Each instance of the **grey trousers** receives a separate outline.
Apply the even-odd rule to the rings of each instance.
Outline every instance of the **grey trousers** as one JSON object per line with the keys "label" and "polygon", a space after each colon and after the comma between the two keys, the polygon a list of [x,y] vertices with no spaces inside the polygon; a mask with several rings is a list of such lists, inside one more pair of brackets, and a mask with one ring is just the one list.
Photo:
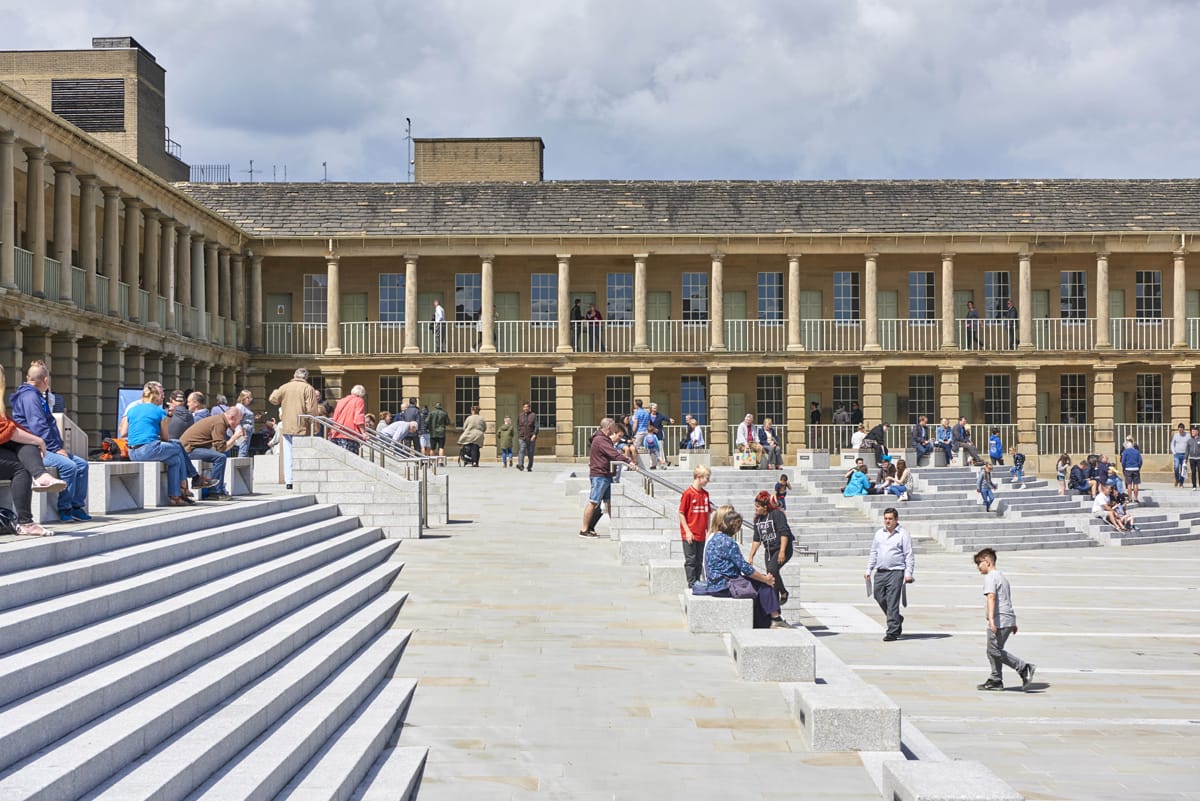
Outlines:
{"label": "grey trousers", "polygon": [[991,666],[991,680],[1002,680],[1002,667],[1006,665],[1020,674],[1025,668],[1027,664],[1020,658],[1004,650],[1004,646],[1008,638],[1013,633],[1013,627],[998,627],[995,632],[988,630],[987,643],[987,656]]}
{"label": "grey trousers", "polygon": [[887,618],[887,634],[898,636],[901,631],[904,618],[900,612],[901,595],[904,582],[904,569],[898,569],[885,572],[877,571],[874,576],[873,592],[874,598]]}

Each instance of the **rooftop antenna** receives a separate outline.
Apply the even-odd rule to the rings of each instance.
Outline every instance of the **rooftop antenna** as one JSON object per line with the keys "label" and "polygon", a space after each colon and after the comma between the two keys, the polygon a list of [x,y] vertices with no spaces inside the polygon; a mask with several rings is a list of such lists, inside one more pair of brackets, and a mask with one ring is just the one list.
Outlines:
{"label": "rooftop antenna", "polygon": [[249,177],[249,182],[254,183],[254,176],[255,172],[254,167],[254,161],[252,158],[249,162],[249,170],[244,172],[248,173]]}
{"label": "rooftop antenna", "polygon": [[413,153],[412,127],[411,118],[406,117],[406,140],[407,162],[407,176],[408,182],[413,182],[413,166],[414,162]]}
{"label": "rooftop antenna", "polygon": [[323,171],[323,178],[322,182],[326,184],[328,180],[327,169],[327,162],[323,161],[322,163]]}

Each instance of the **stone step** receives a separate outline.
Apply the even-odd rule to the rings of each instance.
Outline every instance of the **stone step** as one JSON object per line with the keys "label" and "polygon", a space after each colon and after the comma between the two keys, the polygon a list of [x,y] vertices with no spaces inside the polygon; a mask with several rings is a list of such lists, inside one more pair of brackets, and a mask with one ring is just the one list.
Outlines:
{"label": "stone step", "polygon": [[411,801],[416,798],[428,753],[428,747],[398,747],[386,750],[376,761],[363,781],[349,801]]}
{"label": "stone step", "polygon": [[[131,649],[147,644],[282,583],[312,572],[320,567],[379,540],[378,531],[357,527],[353,518],[337,518],[307,528],[275,536],[289,541],[299,549],[262,564],[248,563],[246,568],[154,602],[0,657],[0,706],[101,664]],[[320,535],[319,542],[305,546],[311,534]]]}
{"label": "stone step", "polygon": [[[329,626],[387,586],[401,568],[398,563],[385,563],[397,543],[380,541],[238,604],[219,614],[26,698],[0,712],[0,769],[7,768],[147,692],[153,698],[156,688],[173,685],[171,680],[208,659],[211,667],[194,674],[203,683],[186,694],[172,696],[182,718],[177,720],[170,706],[154,707],[159,723],[149,742],[160,742],[166,735],[163,718],[177,729],[209,707],[200,704],[201,699],[214,704],[306,642],[317,630],[314,626]],[[39,756],[55,765],[54,748]],[[10,797],[4,793],[5,779],[0,781],[0,798]],[[24,786],[29,774],[22,780],[15,786]]]}
{"label": "stone step", "polygon": [[[0,777],[0,798],[79,798],[140,757],[153,744],[163,742],[254,681],[273,688],[280,700],[272,711],[257,707],[246,711],[252,719],[266,717],[271,711],[281,714],[295,705],[339,665],[390,624],[405,596],[401,593],[385,593],[399,568],[394,564],[380,564],[208,661],[192,660],[171,678],[151,682],[148,692],[117,708],[114,701],[100,718],[84,725],[82,721],[59,735],[64,738],[28,757]],[[246,743],[235,734],[228,735],[229,746],[238,749]],[[196,765],[194,773],[202,780],[209,773]]]}
{"label": "stone step", "polygon": [[1135,532],[1128,534],[1115,535],[1109,539],[1111,544],[1120,546],[1152,544],[1185,541],[1191,541],[1200,539],[1200,531],[1182,529],[1171,532],[1157,532],[1153,533],[1141,532]]}

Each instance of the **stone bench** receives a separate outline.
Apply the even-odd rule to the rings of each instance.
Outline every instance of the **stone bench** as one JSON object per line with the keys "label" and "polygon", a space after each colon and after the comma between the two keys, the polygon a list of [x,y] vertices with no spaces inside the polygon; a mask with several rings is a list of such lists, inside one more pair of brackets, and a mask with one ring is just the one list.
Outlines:
{"label": "stone bench", "polygon": [[688,590],[685,571],[682,561],[677,559],[650,559],[647,564],[647,570],[649,581],[650,595],[675,595]]}
{"label": "stone bench", "polygon": [[667,559],[670,555],[670,542],[665,536],[656,534],[646,535],[626,535],[621,537],[618,548],[620,563],[624,565],[646,565],[651,560]]}
{"label": "stone bench", "polygon": [[683,469],[693,469],[697,466],[703,465],[711,467],[711,454],[709,450],[705,449],[681,449],[678,453],[678,459],[679,467]]}
{"label": "stone bench", "polygon": [[830,467],[830,455],[828,451],[822,450],[805,450],[799,449],[795,451],[796,465],[799,468],[814,469],[825,469]]}
{"label": "stone bench", "polygon": [[799,682],[813,682],[815,678],[815,638],[807,629],[775,630],[750,628],[731,631],[730,648],[740,677],[747,681]]}
{"label": "stone bench", "polygon": [[827,649],[822,646],[816,653],[816,683],[787,684],[787,692],[791,693],[792,709],[809,743],[810,748],[815,751],[900,751],[901,714],[899,706],[875,686],[867,684]]}
{"label": "stone bench", "polygon": [[753,628],[753,599],[739,599],[693,595],[689,590],[680,595],[681,604],[685,613],[689,630],[693,633],[727,633],[737,630]]}
{"label": "stone bench", "polygon": [[119,511],[138,510],[144,508],[143,463],[126,461],[99,461],[89,463],[88,507],[89,513],[104,515]]}
{"label": "stone bench", "polygon": [[882,794],[884,798],[896,801],[1023,801],[1024,797],[979,762],[970,760],[952,761],[893,760],[882,763]]}
{"label": "stone bench", "polygon": [[[31,512],[35,523],[42,524],[56,523],[60,521],[57,506],[58,492],[33,492],[31,502]],[[0,483],[0,505],[11,509],[15,509],[14,503],[11,492],[11,482],[3,479]],[[55,467],[47,467],[47,472],[57,478],[59,473]]]}
{"label": "stone bench", "polygon": [[[231,495],[248,495],[253,494],[254,478],[254,457],[227,457],[224,479],[227,492]],[[206,471],[210,471],[212,466],[210,462],[192,459],[192,463],[199,474],[206,475]]]}

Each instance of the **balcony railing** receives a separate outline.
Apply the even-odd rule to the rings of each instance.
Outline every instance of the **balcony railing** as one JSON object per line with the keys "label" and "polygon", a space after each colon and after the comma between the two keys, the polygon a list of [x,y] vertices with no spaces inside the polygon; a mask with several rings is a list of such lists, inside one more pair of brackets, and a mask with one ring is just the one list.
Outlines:
{"label": "balcony railing", "polygon": [[1043,351],[1063,351],[1072,352],[1094,349],[1096,341],[1096,320],[1091,318],[1073,319],[1038,318],[1033,320],[1033,343],[1036,350]]}
{"label": "balcony railing", "polygon": [[[342,323],[342,349],[345,354],[352,355],[398,354],[402,352],[404,343],[404,322],[385,322],[372,321],[368,322]],[[272,352],[268,345],[268,352]]]}
{"label": "balcony railing", "polygon": [[225,344],[224,335],[225,332],[223,322],[219,316],[215,313],[209,312],[207,315],[207,323],[209,335],[209,339],[215,343],[221,345]]}
{"label": "balcony railing", "polygon": [[149,320],[150,308],[150,293],[146,290],[142,289],[138,289],[138,305],[141,321],[144,323]]}
{"label": "balcony railing", "polygon": [[[556,322],[544,321],[505,321],[495,322],[495,344],[498,352],[507,353],[551,353],[555,351],[558,343],[558,332]],[[460,338],[461,342],[474,344],[479,338],[479,334],[475,329],[475,323],[468,323],[469,331],[462,334]],[[470,345],[465,350],[460,352],[470,352]]]}
{"label": "balcony railing", "polygon": [[627,353],[633,350],[634,340],[634,322],[625,320],[602,320],[600,321],[586,321],[576,324],[574,330],[575,352],[590,353]]}
{"label": "balcony railing", "polygon": [[97,311],[102,314],[107,314],[109,311],[109,292],[110,280],[108,276],[102,275],[97,275],[97,293],[96,297],[97,305]]}
{"label": "balcony railing", "polygon": [[991,351],[1011,350],[1015,348],[1018,340],[1018,321],[1003,319],[958,319],[957,340],[960,349],[979,349]]}
{"label": "balcony railing", "polygon": [[202,324],[203,315],[197,307],[189,306],[187,312],[190,319],[190,327],[191,337],[199,339],[204,338],[205,334]]}
{"label": "balcony railing", "polygon": [[802,343],[808,351],[836,352],[860,352],[864,344],[862,320],[812,319],[801,320]]}
{"label": "balcony railing", "polygon": [[648,344],[650,351],[664,353],[696,353],[710,351],[710,324],[708,320],[647,320]]}
{"label": "balcony railing", "polygon": [[1114,426],[1114,449],[1118,454],[1122,449],[1125,438],[1130,436],[1143,454],[1163,455],[1171,452],[1170,441],[1175,431],[1170,424],[1162,423],[1158,424],[1118,424]]}
{"label": "balcony railing", "polygon": [[1171,348],[1173,337],[1173,320],[1169,318],[1112,318],[1110,322],[1110,334],[1113,348],[1143,351],[1167,350]]}
{"label": "balcony railing", "polygon": [[16,282],[19,289],[23,294],[32,294],[33,288],[33,254],[29,251],[19,248],[14,248],[15,256],[15,262]]}
{"label": "balcony railing", "polygon": [[[783,423],[773,423],[772,428],[776,439],[781,450],[781,454],[786,454],[786,444],[787,440],[786,435],[787,425]],[[736,440],[737,430],[740,424],[729,425],[728,443],[729,441],[729,451],[731,454],[736,451]],[[760,423],[756,421],[756,429],[762,428]]]}
{"label": "balcony railing", "polygon": [[805,429],[807,438],[806,445],[809,449],[825,451],[835,454],[846,448],[850,448],[850,441],[853,434],[857,429],[857,425],[851,424],[808,424]]}
{"label": "balcony railing", "polygon": [[130,292],[131,288],[129,284],[122,282],[118,282],[118,315],[121,320],[129,320],[129,306]]}
{"label": "balcony railing", "polygon": [[1050,455],[1066,453],[1074,458],[1091,453],[1094,446],[1094,425],[1086,422],[1081,424],[1038,424],[1037,429],[1039,454]]}
{"label": "balcony railing", "polygon": [[[670,460],[676,459],[680,450],[679,443],[687,435],[688,427],[682,424],[665,425],[661,440],[664,457]],[[573,443],[574,457],[581,458],[587,456],[592,436],[597,429],[595,424],[574,426]],[[707,447],[709,430],[708,425],[701,425]]]}
{"label": "balcony railing", "polygon": [[734,352],[765,353],[777,353],[786,351],[787,339],[787,325],[785,320],[734,319],[725,321],[725,343],[727,350]]}
{"label": "balcony railing", "polygon": [[168,303],[166,298],[155,296],[155,302],[157,306],[157,318],[161,326],[165,327],[167,322],[167,309]]}
{"label": "balcony railing", "polygon": [[938,319],[880,319],[878,327],[878,341],[883,350],[893,352],[911,352],[915,351],[924,352],[939,350],[941,343],[941,325]]}
{"label": "balcony railing", "polygon": [[183,330],[184,320],[184,308],[182,304],[178,302],[173,302],[173,307],[176,330],[181,331]]}
{"label": "balcony railing", "polygon": [[44,257],[44,290],[46,299],[56,302],[60,301],[60,274],[61,264],[58,260],[48,257]]}
{"label": "balcony railing", "polygon": [[1189,348],[1200,350],[1200,318],[1189,318],[1187,321],[1187,342]]}
{"label": "balcony railing", "polygon": [[326,325],[322,323],[264,323],[265,348],[267,353],[281,355],[312,355],[324,353],[326,340]]}
{"label": "balcony railing", "polygon": [[84,308],[85,294],[86,271],[80,268],[72,266],[70,269],[71,280],[70,295],[73,303],[79,308]]}

